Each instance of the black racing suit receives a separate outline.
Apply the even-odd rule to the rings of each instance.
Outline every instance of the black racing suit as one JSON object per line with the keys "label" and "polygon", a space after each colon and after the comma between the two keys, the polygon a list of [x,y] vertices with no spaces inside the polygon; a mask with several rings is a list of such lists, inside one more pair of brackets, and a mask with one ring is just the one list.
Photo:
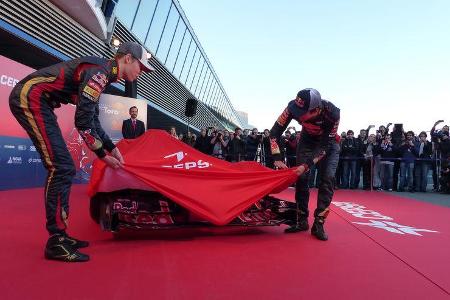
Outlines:
{"label": "black racing suit", "polygon": [[[335,174],[339,158],[340,147],[336,135],[340,119],[340,110],[329,101],[323,100],[320,107],[312,110],[306,110],[302,106],[297,104],[296,100],[292,100],[285,109],[275,123],[270,132],[271,140],[271,151],[275,160],[282,160],[279,148],[277,142],[293,118],[302,126],[301,136],[297,148],[297,165],[304,165],[308,171],[313,164],[313,159],[321,155],[326,154],[319,163],[319,186],[317,206],[313,216],[326,218],[328,214],[330,205],[334,191],[334,182]],[[307,171],[299,177],[296,183],[296,189],[295,198],[301,215],[308,216],[309,188],[308,184],[310,172]]]}
{"label": "black racing suit", "polygon": [[63,233],[67,226],[67,220],[69,212],[69,196],[72,180],[75,174],[75,167],[57,122],[53,109],[69,103],[76,105],[75,120],[75,125],[89,148],[101,158],[106,155],[105,150],[112,151],[115,147],[111,140],[101,127],[98,117],[99,113],[99,107],[98,103],[100,95],[107,85],[117,80],[118,67],[116,61],[93,57],[84,57],[53,65],[39,70],[31,74],[19,82],[12,91],[9,100],[10,108],[15,117],[28,134],[40,154],[45,167],[49,171],[45,186],[46,228],[50,234]]}

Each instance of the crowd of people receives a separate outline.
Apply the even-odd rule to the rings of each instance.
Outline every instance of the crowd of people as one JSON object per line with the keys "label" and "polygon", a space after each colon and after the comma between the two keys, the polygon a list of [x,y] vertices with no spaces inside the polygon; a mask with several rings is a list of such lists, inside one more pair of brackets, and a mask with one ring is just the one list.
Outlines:
{"label": "crowd of people", "polygon": [[[396,124],[390,131],[391,124],[379,126],[378,130],[371,132],[372,126],[360,130],[357,137],[352,129],[341,133],[340,145],[341,149],[339,164],[336,173],[336,188],[345,189],[355,189],[395,191],[421,192],[432,191],[446,193],[450,193],[450,171],[449,167],[450,151],[449,128],[447,124],[437,131],[436,127],[443,121],[437,121],[429,132],[423,131],[418,134],[411,131],[404,131],[402,125]],[[257,128],[247,129],[236,128],[235,131],[221,130],[214,127],[202,128],[198,136],[190,131],[185,134],[177,134],[173,126],[170,130],[171,135],[198,150],[209,155],[232,162],[245,160],[250,161],[257,161],[270,168],[274,167],[270,147],[270,131],[266,129],[260,133]],[[300,131],[296,131],[294,127],[289,127],[281,138],[280,143],[287,167],[292,167],[296,166],[296,150],[300,135]],[[316,188],[319,184],[318,167],[316,166],[310,170],[311,174],[309,185]],[[433,189],[427,189],[429,181],[429,174],[432,174]]]}

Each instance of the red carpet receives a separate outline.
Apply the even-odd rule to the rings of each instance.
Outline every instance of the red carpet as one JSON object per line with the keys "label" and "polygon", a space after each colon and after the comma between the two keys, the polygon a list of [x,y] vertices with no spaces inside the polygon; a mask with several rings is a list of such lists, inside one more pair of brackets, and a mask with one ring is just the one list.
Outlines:
{"label": "red carpet", "polygon": [[[71,199],[70,233],[77,237],[90,240],[92,244],[85,252],[91,255],[91,261],[83,264],[67,264],[44,260],[43,251],[47,235],[44,226],[44,215],[42,189],[20,190],[0,192],[0,239],[2,243],[0,250],[0,279],[1,299],[130,299],[135,297],[153,299],[292,299],[327,299],[450,299],[450,279],[448,271],[450,264],[450,246],[450,209],[377,192],[337,191],[326,226],[330,237],[328,243],[316,240],[308,233],[285,235],[282,227],[256,229],[226,228],[178,230],[139,234],[131,234],[118,240],[113,239],[111,234],[105,233],[89,218],[86,186],[74,186]],[[282,196],[293,199],[292,190],[286,190]],[[436,232],[413,231],[414,228],[431,230]],[[310,205],[315,208],[315,192]],[[371,227],[353,222],[372,224]],[[344,207],[342,202],[352,202]]]}

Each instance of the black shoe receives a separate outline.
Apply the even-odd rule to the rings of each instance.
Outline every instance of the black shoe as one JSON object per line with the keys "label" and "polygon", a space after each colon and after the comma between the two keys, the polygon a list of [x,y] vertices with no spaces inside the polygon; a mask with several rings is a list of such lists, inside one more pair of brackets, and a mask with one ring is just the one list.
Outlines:
{"label": "black shoe", "polygon": [[64,236],[65,240],[64,243],[76,249],[88,247],[89,246],[89,242],[87,241],[79,240],[75,238],[71,237],[65,233],[64,232]]}
{"label": "black shoe", "polygon": [[317,218],[316,218],[311,229],[311,234],[315,236],[318,239],[323,241],[327,241],[328,239],[328,235],[325,233],[324,228],[324,219],[319,217]]}
{"label": "black shoe", "polygon": [[46,246],[44,255],[46,259],[53,260],[57,260],[67,262],[84,262],[89,261],[89,256],[85,254],[79,252],[74,248],[70,246],[65,242],[66,238],[61,234],[56,234],[51,236],[48,241]]}
{"label": "black shoe", "polygon": [[300,216],[297,224],[294,224],[284,230],[285,233],[294,233],[303,231],[307,231],[309,228],[307,217],[302,215],[303,216]]}

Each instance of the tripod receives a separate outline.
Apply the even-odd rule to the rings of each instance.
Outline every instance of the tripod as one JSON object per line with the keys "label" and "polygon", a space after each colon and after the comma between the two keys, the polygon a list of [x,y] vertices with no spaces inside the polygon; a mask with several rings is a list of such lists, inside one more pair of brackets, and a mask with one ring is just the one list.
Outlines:
{"label": "tripod", "polygon": [[261,139],[258,144],[257,149],[255,153],[254,161],[255,161],[263,165],[264,166],[266,166],[266,162],[265,151],[263,143],[263,139]]}
{"label": "tripod", "polygon": [[[433,146],[432,165],[432,175],[433,179],[434,189],[438,191],[441,189],[440,179],[441,175],[441,169],[442,165],[441,158],[441,154],[438,143],[437,142],[433,142]],[[436,178],[433,177],[435,176]]]}

